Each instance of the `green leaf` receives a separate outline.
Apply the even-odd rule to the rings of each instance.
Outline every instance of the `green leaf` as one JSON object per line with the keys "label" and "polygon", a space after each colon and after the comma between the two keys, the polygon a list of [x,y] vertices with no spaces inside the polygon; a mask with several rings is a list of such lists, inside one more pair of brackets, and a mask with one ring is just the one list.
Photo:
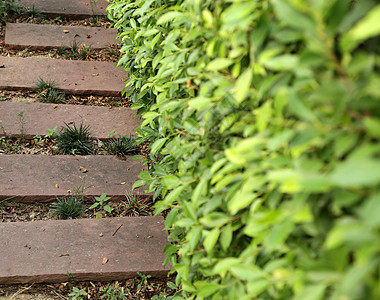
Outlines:
{"label": "green leaf", "polygon": [[325,285],[320,285],[310,285],[304,286],[300,292],[296,294],[295,300],[322,300],[325,292],[325,289],[328,287]]}
{"label": "green leaf", "polygon": [[89,207],[89,209],[93,209],[97,207],[98,205],[99,207],[99,203],[97,202],[95,203]]}
{"label": "green leaf", "polygon": [[380,225],[380,194],[378,194],[371,197],[367,200],[365,202],[360,209],[360,215],[364,223],[369,225],[370,226],[375,226],[379,227]]}
{"label": "green leaf", "polygon": [[278,56],[269,59],[264,62],[264,66],[270,70],[275,71],[287,71],[294,70],[298,67],[299,61],[298,56],[294,55],[286,54]]}
{"label": "green leaf", "polygon": [[146,184],[144,180],[139,180],[135,182],[134,183],[132,187],[132,190],[134,190],[134,189],[145,185]]}
{"label": "green leaf", "polygon": [[170,229],[173,225],[177,217],[178,213],[178,209],[171,209],[167,216],[166,215],[165,222],[165,228],[166,230]]}
{"label": "green leaf", "polygon": [[271,102],[270,101],[266,101],[258,110],[257,108],[257,126],[259,133],[263,132],[267,127],[271,116],[272,114]]}
{"label": "green leaf", "polygon": [[240,264],[242,263],[231,266],[230,271],[233,275],[242,280],[252,281],[255,280],[263,278],[265,273],[260,269],[258,267],[251,264]]}
{"label": "green leaf", "polygon": [[292,5],[289,0],[271,0],[276,12],[277,16],[288,25],[301,31],[308,32],[314,32],[316,28],[314,21],[310,18],[308,14],[300,11]]}
{"label": "green leaf", "polygon": [[362,159],[349,159],[337,165],[333,172],[329,175],[331,182],[339,186],[346,187],[372,186],[380,183],[380,160],[370,159],[360,158]]}
{"label": "green leaf", "polygon": [[361,20],[348,32],[342,37],[341,44],[342,48],[346,51],[350,51],[353,49],[363,41],[369,38],[374,37],[380,34],[380,5],[377,5],[375,8],[371,9],[369,13]]}
{"label": "green leaf", "polygon": [[173,175],[166,175],[161,179],[161,183],[169,189],[172,189],[178,186],[180,182],[179,178]]}
{"label": "green leaf", "polygon": [[202,177],[200,181],[196,187],[192,195],[191,199],[193,203],[197,204],[199,200],[202,195],[206,195],[208,186],[208,179]]}
{"label": "green leaf", "polygon": [[194,98],[190,100],[189,101],[188,103],[190,108],[196,109],[201,111],[202,110],[209,108],[212,104],[211,99],[207,98],[203,96],[199,96],[199,97]]}
{"label": "green leaf", "polygon": [[231,267],[239,264],[239,259],[233,257],[229,257],[227,258],[223,258],[218,261],[213,270],[213,274],[219,274],[223,277],[224,277],[227,271],[231,269]]}
{"label": "green leaf", "polygon": [[368,117],[364,118],[364,125],[369,135],[376,138],[380,138],[380,119]]}
{"label": "green leaf", "polygon": [[219,228],[214,228],[213,230],[209,231],[203,243],[206,251],[209,254],[213,249],[219,237],[220,231],[219,233]]}
{"label": "green leaf", "polygon": [[232,226],[233,225],[229,224],[225,226],[224,226],[221,233],[220,238],[220,243],[222,247],[223,250],[225,251],[229,248],[233,237],[233,233]]}
{"label": "green leaf", "polygon": [[154,154],[158,152],[163,146],[167,140],[167,138],[161,138],[157,140],[156,140],[151,147],[151,151],[153,155]]}
{"label": "green leaf", "polygon": [[247,70],[242,73],[239,77],[235,84],[234,90],[234,94],[236,101],[240,104],[248,95],[248,94],[251,84],[253,76],[253,72],[251,68],[247,68]]}
{"label": "green leaf", "polygon": [[224,58],[217,58],[212,61],[207,65],[206,70],[211,71],[215,71],[227,68],[229,66],[234,62],[232,59]]}
{"label": "green leaf", "polygon": [[105,205],[103,208],[106,212],[111,213],[113,209],[113,207],[112,209],[109,205]]}
{"label": "green leaf", "polygon": [[185,120],[185,122],[183,124],[184,129],[190,134],[196,135],[200,134],[199,128],[199,124],[193,119],[187,119],[189,120]]}
{"label": "green leaf", "polygon": [[278,223],[273,226],[264,240],[264,244],[266,247],[268,251],[276,249],[281,249],[284,245],[285,240],[287,239],[289,235],[292,231],[294,227],[294,224],[290,216],[283,221]]}
{"label": "green leaf", "polygon": [[178,11],[170,11],[172,12],[168,12],[161,16],[157,21],[157,25],[161,25],[173,20],[179,17],[182,17],[183,15],[184,14]]}
{"label": "green leaf", "polygon": [[179,186],[169,193],[170,194],[166,196],[164,200],[164,203],[168,205],[174,202],[178,197],[185,187],[186,186]]}
{"label": "green leaf", "polygon": [[257,296],[263,292],[269,287],[273,284],[268,280],[264,279],[260,279],[258,280],[257,280],[247,283],[247,288],[249,292],[249,293],[252,297],[256,297]]}
{"label": "green leaf", "polygon": [[138,176],[140,179],[147,180],[151,179],[151,174],[150,176],[149,172],[146,171],[142,171]]}
{"label": "green leaf", "polygon": [[228,203],[228,211],[233,215],[235,215],[239,210],[244,208],[251,204],[257,197],[257,193],[250,193],[239,190],[234,196]]}
{"label": "green leaf", "polygon": [[196,286],[198,296],[203,297],[207,297],[218,291],[221,287],[219,284],[205,281],[197,281],[195,282],[194,283],[195,288]]}

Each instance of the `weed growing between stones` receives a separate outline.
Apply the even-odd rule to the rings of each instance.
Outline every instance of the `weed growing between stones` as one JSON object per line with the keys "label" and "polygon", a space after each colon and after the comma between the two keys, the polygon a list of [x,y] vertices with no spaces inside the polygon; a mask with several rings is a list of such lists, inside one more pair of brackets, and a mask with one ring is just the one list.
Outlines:
{"label": "weed growing between stones", "polygon": [[37,100],[43,103],[61,103],[65,102],[65,93],[59,90],[59,89],[55,81],[50,79],[46,81],[40,77],[38,81],[36,82],[34,86],[38,93],[36,97]]}
{"label": "weed growing between stones", "polygon": [[103,287],[99,290],[104,294],[99,298],[103,299],[107,299],[111,300],[116,299],[126,299],[126,295],[124,293],[120,288],[110,285],[107,289]]}
{"label": "weed growing between stones", "polygon": [[124,206],[124,210],[123,215],[126,216],[145,216],[149,214],[148,210],[149,206],[138,201],[136,195],[132,195],[129,191],[126,194],[126,201],[122,201],[122,202]]}
{"label": "weed growing between stones", "polygon": [[79,155],[89,155],[93,153],[93,145],[92,140],[93,138],[90,129],[90,127],[85,125],[82,122],[78,128],[74,122],[71,127],[69,124],[65,123],[65,127],[63,127],[57,137],[57,143],[56,145],[58,149],[62,154]]}
{"label": "weed growing between stones", "polygon": [[110,154],[115,155],[120,158],[125,156],[129,154],[136,154],[137,148],[135,145],[135,141],[131,138],[131,135],[129,138],[125,135],[119,135],[119,137],[117,138],[113,138],[109,141],[105,142],[104,147],[105,150],[107,154]]}
{"label": "weed growing between stones", "polygon": [[91,45],[87,47],[85,44],[82,44],[77,51],[78,55],[77,55],[80,60],[86,60],[91,56],[92,52]]}
{"label": "weed growing between stones", "polygon": [[19,6],[15,5],[16,0],[3,0],[1,1],[0,2],[0,23],[4,23],[5,24],[9,19],[11,15],[19,15],[23,13],[24,12],[24,8],[21,6]]}
{"label": "weed growing between stones", "polygon": [[95,203],[88,208],[91,209],[95,209],[97,210],[96,214],[96,218],[102,218],[103,216],[103,211],[110,213],[114,209],[105,203],[112,198],[111,197],[107,197],[106,193],[104,193],[100,196],[98,197],[95,197]]}
{"label": "weed growing between stones", "polygon": [[27,131],[25,127],[25,124],[24,111],[21,111],[18,115],[21,128],[20,131],[20,138],[21,142],[24,142],[25,140],[26,133]]}
{"label": "weed growing between stones", "polygon": [[68,299],[76,299],[78,300],[85,299],[81,296],[87,296],[88,294],[87,292],[82,289],[76,288],[78,287],[73,287],[73,293],[72,291],[69,295],[70,298]]}
{"label": "weed growing between stones", "polygon": [[42,19],[44,16],[40,10],[35,8],[35,7],[34,3],[31,8],[29,10],[25,10],[24,13],[27,17],[29,17],[33,19],[38,18],[38,19]]}
{"label": "weed growing between stones", "polygon": [[90,46],[86,46],[86,44],[83,44],[79,43],[75,40],[73,40],[70,45],[70,47],[69,47],[62,45],[57,49],[55,51],[57,55],[63,56],[68,59],[81,60],[89,60],[89,59],[93,53],[93,49],[91,48],[91,44]]}
{"label": "weed growing between stones", "polygon": [[78,217],[84,212],[85,208],[85,206],[82,201],[80,197],[72,196],[74,195],[70,195],[68,196],[64,196],[60,199],[57,198],[58,202],[55,202],[51,205],[53,213],[60,219],[74,219]]}

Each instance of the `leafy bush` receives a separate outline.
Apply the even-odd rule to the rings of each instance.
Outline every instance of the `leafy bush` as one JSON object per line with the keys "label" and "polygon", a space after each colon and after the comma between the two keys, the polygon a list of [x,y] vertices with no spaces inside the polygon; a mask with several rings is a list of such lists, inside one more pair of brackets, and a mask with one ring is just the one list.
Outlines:
{"label": "leafy bush", "polygon": [[379,277],[380,231],[380,92],[379,55],[380,7],[375,0],[358,1],[336,0],[324,1],[266,0],[258,1],[114,0],[107,8],[122,41],[122,56],[119,62],[131,75],[124,93],[134,101],[132,108],[137,109],[143,120],[139,130],[139,142],[151,141],[151,159],[155,162],[148,172],[142,172],[135,187],[145,184],[164,200],[156,202],[156,214],[170,207],[165,223],[171,243],[166,249],[167,259],[173,266],[185,297],[221,299],[380,299]]}
{"label": "leafy bush", "polygon": [[81,123],[78,129],[75,123],[70,125],[65,122],[65,127],[62,128],[57,137],[57,147],[61,153],[65,154],[76,155],[89,155],[93,153],[93,149],[92,136],[90,129],[90,127]]}

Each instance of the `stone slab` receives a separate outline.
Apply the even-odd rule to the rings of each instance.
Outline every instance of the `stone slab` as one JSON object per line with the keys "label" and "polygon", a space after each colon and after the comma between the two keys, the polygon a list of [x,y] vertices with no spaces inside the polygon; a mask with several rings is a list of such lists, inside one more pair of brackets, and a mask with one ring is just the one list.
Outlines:
{"label": "stone slab", "polygon": [[125,84],[122,80],[128,74],[121,68],[115,68],[114,63],[108,62],[64,60],[32,57],[30,58],[10,57],[0,56],[0,65],[5,67],[0,68],[0,90],[33,90],[35,85],[39,78],[56,81],[59,88],[68,94],[85,95],[116,96],[120,96]]}
{"label": "stone slab", "polygon": [[77,26],[68,26],[46,25],[23,23],[7,23],[5,34],[5,45],[14,49],[23,49],[27,48],[32,50],[39,49],[45,50],[43,49],[57,48],[63,46],[70,47],[75,40],[78,44],[85,44],[88,48],[90,45],[92,49],[100,49],[104,48],[108,45],[116,44],[119,41],[116,41],[117,30],[108,28]]}
{"label": "stone slab", "polygon": [[29,8],[33,8],[39,11],[45,15],[51,17],[56,17],[58,16],[74,18],[79,18],[95,16],[102,16],[107,14],[106,8],[109,3],[105,0],[20,0],[15,4]]}
{"label": "stone slab", "polygon": [[[44,136],[48,133],[48,129],[52,129],[57,125],[59,130],[65,124],[74,123],[78,126],[82,123],[89,126],[93,136],[98,139],[103,140],[109,139],[108,134],[114,130],[115,134],[130,135],[134,135],[135,128],[140,125],[139,119],[135,118],[135,112],[129,108],[119,107],[110,108],[108,107],[60,104],[33,103],[27,102],[9,102],[5,101],[0,103],[0,137],[6,135],[19,136],[22,130],[25,130],[25,139],[31,139],[36,135]],[[23,120],[18,116],[23,111]]]}
{"label": "stone slab", "polygon": [[[167,244],[167,235],[164,230],[164,217],[158,217],[131,217],[47,221],[29,222],[0,223],[0,236],[1,240],[0,255],[0,284],[30,283],[39,282],[67,282],[70,278],[78,280],[94,280],[99,281],[127,279],[136,276],[136,271],[158,277],[163,277],[167,275],[170,267],[163,268],[164,249]],[[103,264],[103,258],[107,258],[107,262]],[[67,274],[71,274],[69,279]]]}
{"label": "stone slab", "polygon": [[[125,196],[126,192],[131,192],[132,185],[138,178],[138,174],[146,168],[142,166],[142,161],[128,157],[124,160],[117,159],[116,157],[103,155],[93,156],[79,156],[59,155],[55,156],[43,155],[0,155],[0,201],[6,199],[16,202],[23,202],[27,203],[36,202],[51,202],[56,201],[56,196],[61,196],[68,195],[68,190],[74,191],[76,187],[85,187],[85,198],[92,201],[94,196],[98,196],[105,193],[116,201],[125,200]],[[132,191],[133,194],[144,195],[145,186]],[[83,168],[89,170],[83,174]]]}

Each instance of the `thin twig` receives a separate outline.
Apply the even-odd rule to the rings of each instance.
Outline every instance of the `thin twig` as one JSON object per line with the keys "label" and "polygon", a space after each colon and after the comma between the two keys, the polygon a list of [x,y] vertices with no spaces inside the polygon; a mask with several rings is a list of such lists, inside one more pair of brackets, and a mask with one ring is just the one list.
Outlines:
{"label": "thin twig", "polygon": [[112,235],[113,237],[117,232],[123,225],[122,223],[114,232]]}
{"label": "thin twig", "polygon": [[9,298],[9,300],[15,299],[15,297],[29,289],[34,285],[34,283],[32,284],[28,287],[24,288],[23,289],[18,291]]}

